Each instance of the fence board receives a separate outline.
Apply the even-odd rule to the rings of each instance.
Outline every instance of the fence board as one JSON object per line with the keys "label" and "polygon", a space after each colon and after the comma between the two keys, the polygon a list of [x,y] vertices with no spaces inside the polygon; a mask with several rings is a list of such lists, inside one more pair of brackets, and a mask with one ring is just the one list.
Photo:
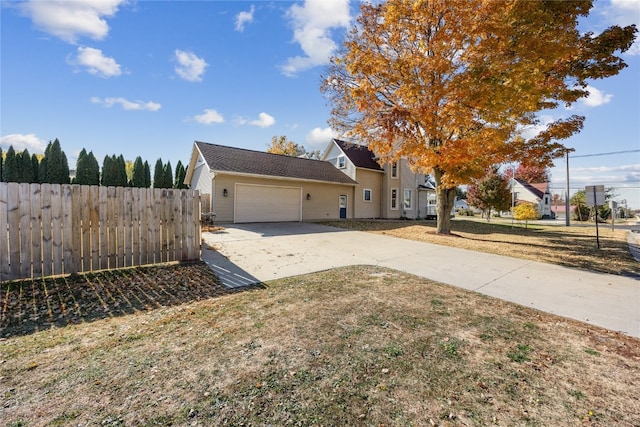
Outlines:
{"label": "fence board", "polygon": [[32,274],[37,277],[42,277],[42,232],[41,228],[42,220],[41,214],[42,204],[41,186],[38,184],[32,184],[29,186],[30,198],[30,228],[31,234],[30,238],[31,244],[31,259],[33,272]]}
{"label": "fence board", "polygon": [[200,209],[199,192],[190,190],[125,188],[73,185],[0,183],[0,281],[85,272],[109,268],[115,268],[200,258]]}
{"label": "fence board", "polygon": [[148,189],[139,188],[140,198],[139,206],[140,226],[140,265],[144,265],[149,263],[149,257],[148,250],[149,252],[148,241],[148,220],[147,220],[149,212],[147,208]]}
{"label": "fence board", "polygon": [[81,231],[81,257],[82,271],[91,271],[91,253],[90,249],[91,233],[90,213],[91,211],[91,202],[89,188],[91,187],[74,185],[74,190],[79,192],[79,197],[76,198],[80,213],[80,218],[79,216]]}
{"label": "fence board", "polygon": [[31,213],[30,190],[30,184],[26,183],[21,183],[19,186],[19,205],[20,219],[19,224],[20,246],[20,274],[23,276],[28,277],[32,274],[31,267],[32,258],[31,243],[31,236],[30,223]]}
{"label": "fence board", "polygon": [[133,230],[132,205],[132,195],[131,188],[123,188],[124,193],[123,196],[125,203],[123,207],[124,212],[123,219],[124,223],[123,230],[124,237],[123,260],[123,266],[127,267],[132,265],[132,234]]}
{"label": "fence board", "polygon": [[[116,204],[116,225],[117,229],[116,236],[116,246],[117,250],[116,263],[116,268],[122,268],[127,266],[124,255],[126,242],[125,237],[125,207],[124,203],[120,202]],[[120,201],[124,200],[124,187],[116,187],[116,200]]]}
{"label": "fence board", "polygon": [[61,196],[62,222],[62,233],[63,255],[63,274],[71,274],[74,270],[73,256],[74,250],[74,241],[73,237],[74,233],[73,226],[73,217],[72,190],[70,185],[65,184],[60,186]]}
{"label": "fence board", "polygon": [[100,251],[99,253],[100,245],[100,211],[99,186],[89,186],[91,208],[90,209],[90,223],[91,227],[90,236],[90,246],[91,266],[91,270],[100,270]]}
{"label": "fence board", "polygon": [[[42,276],[45,277],[53,275],[53,258],[52,235],[52,227],[51,184],[46,183],[41,185],[41,217],[42,239]],[[35,271],[33,276],[36,276]]]}
{"label": "fence board", "polygon": [[99,189],[99,219],[100,223],[99,230],[99,269],[103,270],[109,268],[108,235],[108,202],[107,187],[100,186]]}
{"label": "fence board", "polygon": [[62,194],[60,184],[51,184],[51,216],[52,238],[52,275],[58,275],[63,274],[63,224]]}
{"label": "fence board", "polygon": [[72,225],[69,231],[71,234],[70,239],[72,242],[72,248],[71,255],[72,259],[71,264],[71,271],[84,271],[82,261],[83,256],[82,251],[82,219],[84,203],[80,186],[78,185],[70,185],[72,197],[71,199],[72,213],[71,221]]}
{"label": "fence board", "polygon": [[19,194],[19,184],[15,183],[9,183],[8,188],[7,203],[8,201],[8,232],[9,236],[10,266],[10,273],[11,277],[21,277],[20,272],[20,244],[19,223],[20,219]]}
{"label": "fence board", "polygon": [[107,191],[108,203],[107,209],[108,225],[108,249],[109,267],[107,268],[113,269],[117,268],[116,259],[117,254],[116,251],[116,226],[117,222],[116,213],[116,187],[108,187]]}
{"label": "fence board", "polygon": [[151,236],[153,243],[154,263],[158,263],[162,262],[161,255],[161,229],[160,227],[162,218],[161,211],[161,200],[156,191],[151,193],[153,198],[152,201],[153,205],[152,210],[152,232]]}
{"label": "fence board", "polygon": [[132,265],[140,265],[140,215],[141,213],[139,209],[140,203],[140,188],[131,188],[131,204],[132,226]]}
{"label": "fence board", "polygon": [[10,276],[9,263],[9,243],[7,226],[8,222],[8,186],[3,183],[0,183],[0,282],[8,280]]}

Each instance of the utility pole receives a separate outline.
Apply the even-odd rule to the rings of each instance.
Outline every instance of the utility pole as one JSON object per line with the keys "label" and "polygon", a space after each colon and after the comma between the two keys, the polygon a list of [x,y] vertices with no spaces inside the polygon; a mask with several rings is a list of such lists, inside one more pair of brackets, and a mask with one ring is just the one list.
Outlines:
{"label": "utility pole", "polygon": [[565,153],[566,155],[566,177],[565,200],[565,224],[567,227],[570,226],[570,208],[569,193],[570,189],[569,180],[569,153],[573,149],[567,149]]}

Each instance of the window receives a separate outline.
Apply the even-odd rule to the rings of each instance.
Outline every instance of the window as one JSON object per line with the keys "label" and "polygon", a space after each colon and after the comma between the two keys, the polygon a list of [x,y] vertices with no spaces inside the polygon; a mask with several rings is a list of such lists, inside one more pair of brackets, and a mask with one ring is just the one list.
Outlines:
{"label": "window", "polygon": [[403,209],[406,210],[411,210],[412,208],[412,190],[408,189],[404,189],[403,196]]}
{"label": "window", "polygon": [[391,209],[393,210],[397,210],[398,208],[397,199],[397,195],[398,191],[396,188],[392,188],[394,189],[391,189]]}
{"label": "window", "polygon": [[371,202],[372,189],[364,189],[363,192],[363,200],[366,202]]}
{"label": "window", "polygon": [[398,176],[398,162],[396,161],[391,164],[391,177],[393,178],[397,178]]}
{"label": "window", "polygon": [[346,166],[346,161],[345,156],[339,156],[337,159],[338,168],[340,169],[344,169]]}

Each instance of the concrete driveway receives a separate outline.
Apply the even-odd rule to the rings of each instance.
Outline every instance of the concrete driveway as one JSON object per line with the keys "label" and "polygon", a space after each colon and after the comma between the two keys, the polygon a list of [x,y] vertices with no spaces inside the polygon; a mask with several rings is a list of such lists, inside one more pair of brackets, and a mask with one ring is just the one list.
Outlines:
{"label": "concrete driveway", "polygon": [[228,287],[236,287],[350,265],[373,265],[387,267],[563,316],[600,326],[640,338],[640,279],[589,272],[514,258],[434,245],[364,232],[339,229],[311,223],[265,223],[261,224],[224,224],[225,230],[213,233],[203,233],[204,241],[218,252],[204,249],[202,257]]}

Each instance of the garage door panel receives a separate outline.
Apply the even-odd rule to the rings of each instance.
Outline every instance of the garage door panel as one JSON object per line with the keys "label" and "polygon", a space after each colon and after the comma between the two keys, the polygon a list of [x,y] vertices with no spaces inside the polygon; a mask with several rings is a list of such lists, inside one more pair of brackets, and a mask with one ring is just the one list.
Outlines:
{"label": "garage door panel", "polygon": [[300,221],[301,209],[301,188],[297,187],[264,186],[260,185],[236,184],[235,197],[235,223],[248,222],[271,222]]}

